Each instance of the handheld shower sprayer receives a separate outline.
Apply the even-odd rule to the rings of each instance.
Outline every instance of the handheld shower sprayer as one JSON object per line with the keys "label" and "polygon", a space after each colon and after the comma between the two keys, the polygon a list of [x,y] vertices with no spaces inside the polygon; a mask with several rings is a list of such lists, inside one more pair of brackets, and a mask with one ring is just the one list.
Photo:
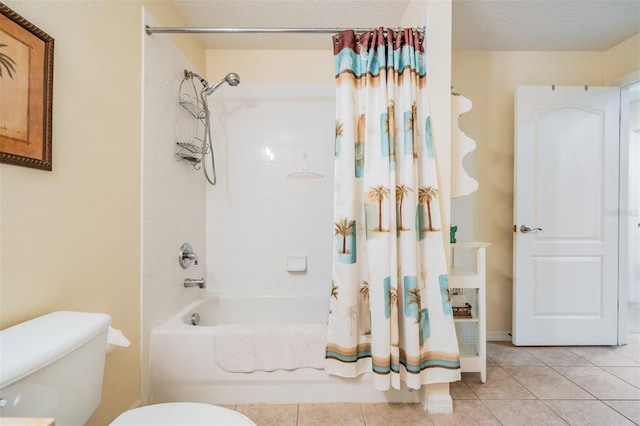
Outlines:
{"label": "handheld shower sprayer", "polygon": [[201,83],[203,87],[202,92],[205,95],[210,95],[221,86],[225,82],[232,86],[236,86],[240,83],[240,79],[238,74],[234,73],[229,73],[222,79],[216,82],[210,86],[208,82],[202,77],[198,74],[191,71],[184,70],[185,78],[197,78]]}
{"label": "handheld shower sprayer", "polygon": [[[198,102],[202,107],[204,111],[204,134],[201,148],[204,174],[210,184],[215,185],[216,181],[215,162],[210,125],[210,114],[208,106],[207,96],[211,95],[215,91],[225,82],[231,86],[237,86],[240,82],[239,75],[235,73],[229,73],[221,80],[216,82],[211,85],[201,76],[191,71],[184,70],[184,80],[197,78],[203,86],[200,92],[201,103],[199,100]],[[208,152],[211,157],[211,162],[212,176],[210,177],[205,164],[205,156]]]}
{"label": "handheld shower sprayer", "polygon": [[225,76],[225,78],[215,83],[209,87],[205,86],[203,90],[205,95],[209,95],[213,93],[219,86],[226,82],[231,86],[237,86],[240,82],[238,74],[234,73],[230,73]]}

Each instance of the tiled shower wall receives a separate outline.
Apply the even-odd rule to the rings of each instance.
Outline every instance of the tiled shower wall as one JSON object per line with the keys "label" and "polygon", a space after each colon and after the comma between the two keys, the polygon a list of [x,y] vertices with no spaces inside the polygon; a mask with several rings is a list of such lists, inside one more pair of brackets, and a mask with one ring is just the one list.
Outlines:
{"label": "tiled shower wall", "polygon": [[[241,83],[237,88],[224,85],[210,97],[218,182],[216,186],[207,188],[207,279],[209,292],[267,295],[329,294],[331,278],[331,258],[333,235],[333,160],[335,125],[335,89],[333,84],[275,84]],[[288,256],[305,256],[308,268],[303,272],[287,272]],[[288,174],[303,171],[307,155],[307,171],[323,175],[322,179],[291,179]]]}
{"label": "tiled shower wall", "polygon": [[[142,349],[142,386],[143,404],[149,396],[148,375],[149,338],[152,329],[163,322],[201,294],[203,290],[183,288],[184,277],[199,278],[205,275],[206,267],[204,260],[196,270],[191,266],[187,271],[179,267],[177,259],[180,246],[189,241],[198,255],[205,259],[205,181],[201,171],[196,171],[189,164],[174,160],[177,113],[178,90],[185,69],[191,69],[190,65],[167,35],[156,35],[144,38],[143,136],[142,215]],[[148,19],[148,24],[154,26],[153,21]]]}

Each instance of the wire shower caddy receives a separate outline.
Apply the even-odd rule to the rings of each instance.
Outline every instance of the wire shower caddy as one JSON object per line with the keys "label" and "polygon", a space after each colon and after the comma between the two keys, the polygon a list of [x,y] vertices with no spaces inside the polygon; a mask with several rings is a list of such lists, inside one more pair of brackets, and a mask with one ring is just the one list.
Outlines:
{"label": "wire shower caddy", "polygon": [[204,140],[196,135],[204,135],[205,131],[205,120],[207,119],[204,106],[192,78],[185,69],[185,75],[179,87],[177,115],[176,120],[176,150],[175,157],[177,161],[186,161],[192,164],[195,169],[199,170],[204,155],[210,153],[210,148]]}

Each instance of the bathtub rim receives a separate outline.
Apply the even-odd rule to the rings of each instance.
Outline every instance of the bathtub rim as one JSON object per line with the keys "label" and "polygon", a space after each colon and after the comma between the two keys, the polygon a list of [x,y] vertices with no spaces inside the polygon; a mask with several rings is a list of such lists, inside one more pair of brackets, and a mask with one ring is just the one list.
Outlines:
{"label": "bathtub rim", "polygon": [[232,292],[207,292],[191,302],[159,325],[152,329],[151,334],[162,330],[171,331],[181,330],[183,331],[200,329],[202,331],[216,327],[216,325],[203,325],[195,326],[182,320],[190,313],[196,311],[197,307],[205,303],[209,300],[216,299],[262,299],[266,300],[283,299],[315,298],[328,300],[329,296],[322,295],[314,293],[303,293],[294,295],[288,294],[268,294],[248,295],[244,293]]}

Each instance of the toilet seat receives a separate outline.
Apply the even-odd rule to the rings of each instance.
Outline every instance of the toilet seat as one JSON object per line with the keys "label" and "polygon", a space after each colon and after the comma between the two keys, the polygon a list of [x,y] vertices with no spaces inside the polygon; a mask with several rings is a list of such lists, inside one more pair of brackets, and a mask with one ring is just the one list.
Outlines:
{"label": "toilet seat", "polygon": [[209,404],[200,403],[196,403],[176,402],[178,403],[164,403],[145,406],[127,411],[118,416],[109,426],[189,426],[248,425],[257,426],[249,418],[233,410]]}

